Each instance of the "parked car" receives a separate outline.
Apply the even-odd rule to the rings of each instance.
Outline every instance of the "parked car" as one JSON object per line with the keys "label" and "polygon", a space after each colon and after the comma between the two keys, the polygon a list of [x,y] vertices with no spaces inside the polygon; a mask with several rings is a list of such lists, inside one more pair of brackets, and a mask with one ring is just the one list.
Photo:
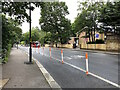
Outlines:
{"label": "parked car", "polygon": [[40,47],[40,45],[41,47],[40,42],[36,41],[34,42],[32,42],[32,47]]}

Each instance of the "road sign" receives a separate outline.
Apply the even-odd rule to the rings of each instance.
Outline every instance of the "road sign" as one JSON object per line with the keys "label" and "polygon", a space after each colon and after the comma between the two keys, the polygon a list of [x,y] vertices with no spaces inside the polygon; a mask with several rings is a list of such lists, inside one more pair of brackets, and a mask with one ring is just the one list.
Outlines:
{"label": "road sign", "polygon": [[99,38],[99,34],[96,34],[95,37],[98,38]]}

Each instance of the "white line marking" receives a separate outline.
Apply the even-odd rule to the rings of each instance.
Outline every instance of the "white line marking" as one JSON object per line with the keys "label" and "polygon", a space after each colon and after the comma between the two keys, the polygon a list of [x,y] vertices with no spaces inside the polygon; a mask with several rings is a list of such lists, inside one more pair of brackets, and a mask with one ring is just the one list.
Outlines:
{"label": "white line marking", "polygon": [[108,54],[102,53],[92,53],[93,55],[97,55],[95,54],[100,55],[104,55],[104,56]]}
{"label": "white line marking", "polygon": [[88,73],[93,76],[106,82],[116,87],[120,88],[120,85],[117,84],[111,81],[101,77],[90,72]]}
{"label": "white line marking", "polygon": [[[33,57],[32,59],[34,60],[43,74],[45,78],[48,82],[51,88],[58,88],[58,90],[62,90],[62,89],[59,85],[53,78],[50,74],[49,72],[48,74],[48,72],[38,60]],[[29,56],[29,54],[27,52],[26,54]]]}
{"label": "white line marking", "polygon": [[64,58],[71,59],[73,58],[68,57],[64,57]]}
{"label": "white line marking", "polygon": [[[89,72],[88,74],[93,76],[99,79],[112,85],[116,87],[120,88],[120,85],[117,84],[111,81],[101,77],[93,73]],[[64,61],[64,63],[72,67],[77,69],[86,73],[86,70],[83,69],[71,64]],[[61,60],[57,59],[57,60],[61,62]],[[56,59],[54,57],[51,58]]]}
{"label": "white line marking", "polygon": [[[117,84],[111,81],[101,77],[93,73],[89,72],[89,74],[99,79],[112,85],[118,88],[120,88],[120,85]],[[81,71],[85,72],[87,71],[83,69],[71,64],[64,61],[64,63],[68,65]],[[61,62],[62,60],[54,58],[55,57],[50,57]],[[47,55],[44,56],[49,57]]]}
{"label": "white line marking", "polygon": [[72,55],[74,56],[70,56],[77,59],[78,58],[84,58],[86,56],[76,55]]}

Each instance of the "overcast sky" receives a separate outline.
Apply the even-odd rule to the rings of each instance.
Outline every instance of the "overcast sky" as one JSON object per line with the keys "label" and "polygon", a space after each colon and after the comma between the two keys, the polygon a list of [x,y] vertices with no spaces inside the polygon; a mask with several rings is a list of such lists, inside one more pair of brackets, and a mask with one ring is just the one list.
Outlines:
{"label": "overcast sky", "polygon": [[[59,3],[61,1],[65,2],[68,7],[68,10],[70,14],[65,17],[67,18],[72,21],[70,22],[73,23],[75,19],[76,16],[77,18],[78,11],[77,11],[79,3],[77,3],[78,1],[83,2],[86,0],[59,0]],[[40,28],[39,22],[40,16],[40,8],[35,8],[34,12],[33,10],[32,13],[32,17],[31,15],[32,19],[32,27],[34,27],[38,26]],[[23,23],[21,29],[22,27],[23,33],[24,33],[28,31],[29,31],[29,23],[25,22]],[[99,1],[101,2],[102,1],[107,1],[107,0],[94,0],[96,1],[100,2]],[[89,1],[93,1],[93,0],[89,0]],[[113,0],[108,0],[110,1],[111,1]]]}
{"label": "overcast sky", "polygon": [[[68,5],[68,10],[70,14],[65,17],[69,19],[70,19],[72,23],[73,21],[74,23],[74,20],[77,15],[78,4],[77,1],[79,0],[60,0],[58,1],[62,1],[66,2],[67,7]],[[40,9],[38,8],[37,7],[34,11],[33,10],[31,15],[33,16],[31,16],[32,20],[32,27],[34,27],[38,26],[40,28],[39,22],[40,14]],[[21,29],[22,27],[23,33],[24,33],[28,31],[29,31],[29,23],[25,22],[23,23]]]}

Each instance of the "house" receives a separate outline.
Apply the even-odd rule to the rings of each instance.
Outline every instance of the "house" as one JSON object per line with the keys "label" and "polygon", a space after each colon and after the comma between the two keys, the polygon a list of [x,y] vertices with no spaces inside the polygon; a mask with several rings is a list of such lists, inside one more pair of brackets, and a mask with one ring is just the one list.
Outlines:
{"label": "house", "polygon": [[[83,31],[83,32],[82,32],[79,34],[79,44],[81,46],[81,44],[87,44],[87,42],[90,42],[88,37],[85,38],[86,35],[86,32]],[[96,39],[102,39],[102,40],[105,40],[106,36],[104,35],[104,33],[95,32],[95,36],[96,38],[95,38],[95,41]],[[90,36],[90,39],[92,39],[92,37]],[[91,41],[92,41],[92,40]]]}
{"label": "house", "polygon": [[109,50],[113,51],[117,51],[119,48],[119,42],[120,44],[119,40],[119,36],[116,35],[112,32],[107,32],[106,34],[97,32],[95,32],[95,38],[96,36],[95,41],[97,39],[101,39],[106,43],[102,44],[87,44],[88,41],[89,43],[89,38],[85,38],[86,34],[86,32],[82,31],[84,32],[82,32],[78,35],[79,37],[79,44],[80,48],[89,49],[95,49],[106,50],[111,51]]}
{"label": "house", "polygon": [[70,37],[70,41],[69,39],[68,43],[73,45],[74,43],[75,45],[75,47],[73,48],[78,47],[79,47],[79,38],[77,37]]}

